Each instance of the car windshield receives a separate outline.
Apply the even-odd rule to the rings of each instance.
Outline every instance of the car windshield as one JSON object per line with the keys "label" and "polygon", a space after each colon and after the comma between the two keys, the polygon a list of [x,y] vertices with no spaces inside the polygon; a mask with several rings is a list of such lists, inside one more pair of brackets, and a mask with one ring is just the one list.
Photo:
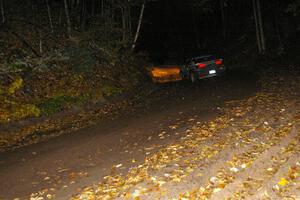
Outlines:
{"label": "car windshield", "polygon": [[194,59],[194,62],[196,63],[207,62],[205,61],[215,60],[215,57],[210,55],[209,56],[205,56],[199,57]]}

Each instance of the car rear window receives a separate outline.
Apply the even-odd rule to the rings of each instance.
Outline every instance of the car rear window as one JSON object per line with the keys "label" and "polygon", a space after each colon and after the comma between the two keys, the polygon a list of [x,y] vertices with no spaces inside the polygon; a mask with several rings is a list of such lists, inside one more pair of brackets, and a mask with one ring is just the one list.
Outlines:
{"label": "car rear window", "polygon": [[198,63],[202,62],[211,61],[209,60],[213,60],[217,59],[213,56],[202,56],[204,57],[199,57],[194,59],[194,62]]}

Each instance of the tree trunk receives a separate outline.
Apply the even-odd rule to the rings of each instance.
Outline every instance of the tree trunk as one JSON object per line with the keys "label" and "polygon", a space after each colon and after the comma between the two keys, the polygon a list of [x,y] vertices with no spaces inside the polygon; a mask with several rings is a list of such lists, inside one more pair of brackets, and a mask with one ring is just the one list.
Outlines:
{"label": "tree trunk", "polygon": [[35,0],[31,0],[30,4],[31,2],[31,10],[33,14],[33,20],[32,20],[36,25],[37,23],[37,19],[36,12],[37,14],[36,4]]}
{"label": "tree trunk", "polygon": [[92,1],[91,10],[91,16],[94,17],[95,17],[96,7],[97,4],[95,0]]}
{"label": "tree trunk", "polygon": [[39,32],[39,52],[41,56],[43,53],[43,47],[42,34],[41,29]]}
{"label": "tree trunk", "polygon": [[2,20],[2,24],[6,23],[5,22],[5,13],[3,0],[1,0],[0,5],[1,3],[1,10]]}
{"label": "tree trunk", "polygon": [[36,57],[41,57],[41,56],[28,42],[21,36],[17,33],[13,31],[10,31],[10,33],[12,33],[15,37],[16,35],[16,38],[20,40],[21,42],[22,40],[22,43],[34,53],[34,55],[38,56]]}
{"label": "tree trunk", "polygon": [[199,34],[197,27],[198,21],[197,23],[197,19],[196,21],[197,14],[194,8],[190,8],[192,9],[192,19],[193,29],[195,40],[196,45],[197,49],[200,49],[200,45]]}
{"label": "tree trunk", "polygon": [[131,20],[132,22],[131,17],[131,8],[129,4],[128,9],[128,11],[127,16],[128,14],[127,18],[128,24],[128,30],[129,38],[133,37],[132,36],[132,27]]}
{"label": "tree trunk", "polygon": [[140,30],[143,18],[144,11],[145,7],[145,2],[146,4],[145,0],[142,6],[139,18],[137,29],[134,39],[132,46],[132,50],[134,50],[136,45],[136,43],[140,33]]}
{"label": "tree trunk", "polygon": [[275,28],[278,41],[278,49],[282,49],[283,47],[283,43],[281,34],[279,26],[279,21],[280,15],[278,14],[280,11],[279,7],[280,8],[279,2],[278,0],[276,4],[274,7],[274,11],[273,15],[274,19],[274,24]]}
{"label": "tree trunk", "polygon": [[226,28],[225,13],[225,8],[224,3],[225,5],[225,0],[220,0],[221,15],[222,19],[222,31],[223,37],[225,40],[226,36]]}
{"label": "tree trunk", "polygon": [[115,1],[113,0],[111,0],[110,16],[111,21],[110,19],[110,22],[112,24],[114,24],[115,20],[114,16],[115,17],[114,11],[115,3]]}
{"label": "tree trunk", "polygon": [[101,15],[103,21],[104,15],[104,0],[101,0]]}
{"label": "tree trunk", "polygon": [[121,7],[122,23],[122,40],[124,43],[127,39],[127,33],[126,18],[126,13],[125,9],[127,8]]}
{"label": "tree trunk", "polygon": [[41,14],[42,10],[41,12],[42,8],[42,5],[39,4],[39,2],[37,2],[36,7],[36,15],[39,28],[36,30],[38,30],[39,44],[39,53],[42,57],[43,51],[43,42],[42,29],[39,27],[42,27],[42,12]]}
{"label": "tree trunk", "polygon": [[263,22],[261,14],[261,11],[260,0],[257,0],[257,4],[258,18],[259,25],[260,31],[261,41],[262,53],[265,53],[266,48],[265,45],[265,39],[263,26]]}
{"label": "tree trunk", "polygon": [[51,11],[48,0],[46,0],[46,3],[48,15],[50,26],[52,33],[53,31],[53,27],[52,18]]}
{"label": "tree trunk", "polygon": [[67,0],[64,0],[64,4],[65,12],[67,23],[67,27],[68,37],[71,38],[71,24],[69,12],[68,4]]}
{"label": "tree trunk", "polygon": [[62,23],[62,18],[64,5],[62,3],[60,6],[59,12],[58,23],[60,27]]}
{"label": "tree trunk", "polygon": [[86,5],[87,7],[86,2],[86,0],[82,0],[81,13],[81,29],[84,30],[86,29],[86,14],[87,10]]}
{"label": "tree trunk", "polygon": [[252,0],[253,5],[253,9],[255,24],[256,31],[256,35],[258,50],[259,54],[263,53],[262,52],[261,43],[260,36],[260,32],[258,22],[257,11],[256,0]]}
{"label": "tree trunk", "polygon": [[123,38],[122,36],[123,42],[128,42],[130,40],[131,36],[131,22],[130,6],[129,2],[125,2],[125,3],[121,5],[121,12],[122,18],[122,22]]}

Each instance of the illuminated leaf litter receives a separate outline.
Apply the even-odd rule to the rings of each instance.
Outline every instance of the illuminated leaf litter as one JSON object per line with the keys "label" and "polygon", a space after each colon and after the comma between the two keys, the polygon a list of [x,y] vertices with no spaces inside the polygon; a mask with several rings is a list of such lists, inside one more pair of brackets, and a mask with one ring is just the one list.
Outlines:
{"label": "illuminated leaf litter", "polygon": [[[129,169],[128,173],[124,175],[114,173],[104,177],[104,181],[84,189],[78,194],[73,196],[72,200],[83,199],[164,199],[221,199],[217,197],[232,199],[239,199],[259,195],[264,198],[281,197],[286,193],[288,197],[293,197],[292,191],[299,191],[299,179],[299,161],[290,166],[290,157],[294,156],[299,160],[299,119],[299,104],[291,100],[300,80],[296,79],[292,84],[296,87],[280,88],[274,80],[262,84],[262,90],[255,95],[243,100],[229,101],[222,110],[223,114],[208,122],[195,122],[193,127],[187,130],[179,140],[169,145],[161,147],[157,150],[147,149],[152,150],[145,158],[144,162]],[[160,138],[164,137],[166,132],[157,133]],[[274,179],[274,184],[270,190],[269,182]],[[170,130],[178,128],[170,126]],[[122,162],[116,166],[122,166]],[[281,172],[286,168],[285,173]]]}

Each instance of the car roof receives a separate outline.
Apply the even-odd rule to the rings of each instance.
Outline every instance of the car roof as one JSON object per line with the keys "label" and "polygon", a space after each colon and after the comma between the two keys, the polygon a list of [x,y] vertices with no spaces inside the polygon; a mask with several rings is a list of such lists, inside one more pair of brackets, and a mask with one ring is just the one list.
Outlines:
{"label": "car roof", "polygon": [[212,55],[204,55],[200,56],[194,57],[191,59],[198,59],[214,56]]}
{"label": "car roof", "polygon": [[213,55],[207,54],[208,55],[204,55],[191,57],[187,59],[186,58],[186,62],[188,62],[192,60],[197,60],[210,57],[215,57]]}

